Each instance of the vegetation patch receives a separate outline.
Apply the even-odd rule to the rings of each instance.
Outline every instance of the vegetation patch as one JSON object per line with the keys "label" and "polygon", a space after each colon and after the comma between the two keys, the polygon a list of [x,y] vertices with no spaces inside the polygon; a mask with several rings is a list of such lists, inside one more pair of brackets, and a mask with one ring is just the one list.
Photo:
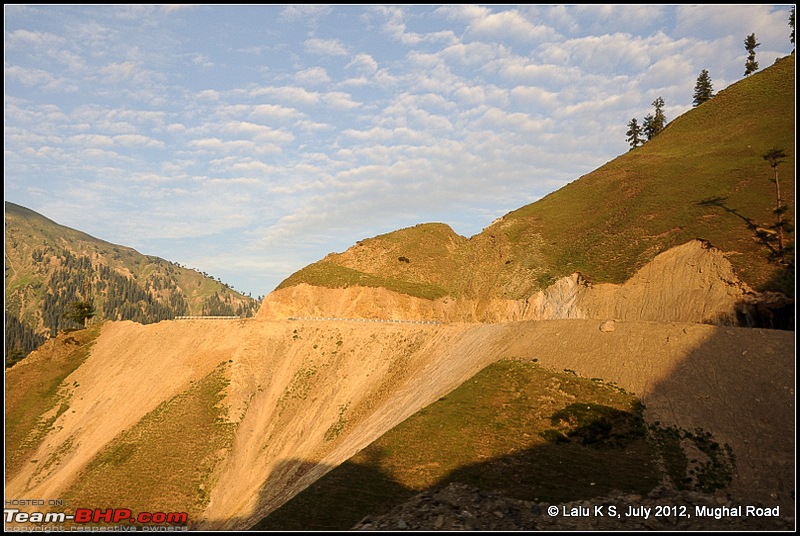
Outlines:
{"label": "vegetation patch", "polygon": [[227,363],[223,363],[202,379],[191,384],[185,391],[162,403],[130,429],[123,432],[97,454],[68,491],[64,495],[70,498],[70,504],[88,508],[106,508],[110,505],[122,505],[135,511],[188,512],[190,522],[208,503],[214,469],[233,441],[236,425],[227,419],[227,407],[223,405],[224,390],[227,385],[226,370]]}
{"label": "vegetation patch", "polygon": [[[586,498],[615,490],[645,494],[661,481],[659,465],[641,418],[642,406],[635,397],[601,382],[545,369],[529,360],[504,360],[491,365],[444,397],[413,415],[285,504],[253,528],[265,530],[347,530],[367,515],[383,513],[419,492],[458,481],[517,498],[558,502]],[[598,431],[582,436],[580,429]]]}
{"label": "vegetation patch", "polygon": [[555,439],[557,443],[576,441],[582,445],[603,448],[623,447],[632,441],[645,437],[646,427],[639,404],[634,404],[634,411],[627,411],[604,405],[589,402],[587,403],[573,403],[554,413],[551,417],[551,424],[557,428],[543,431],[540,435],[546,438]]}
{"label": "vegetation patch", "polygon": [[352,286],[360,286],[384,289],[425,299],[434,300],[448,295],[447,290],[435,284],[416,282],[399,279],[390,275],[377,275],[342,266],[330,260],[323,260],[310,265],[286,279],[276,289],[286,288],[303,283],[330,288],[346,288]]}
{"label": "vegetation patch", "polygon": [[300,367],[295,373],[281,400],[288,400],[292,399],[305,400],[307,397],[313,385],[313,377],[317,374],[318,370],[314,364],[306,367]]}
{"label": "vegetation patch", "polygon": [[702,491],[708,493],[727,487],[731,482],[736,465],[736,460],[732,449],[728,444],[720,445],[710,433],[700,428],[690,431],[676,427],[664,427],[659,423],[655,423],[648,428],[653,441],[663,461],[667,476],[674,487],[680,490]]}
{"label": "vegetation patch", "polygon": [[339,405],[339,412],[337,420],[329,427],[324,436],[325,441],[331,441],[337,438],[346,426],[347,422],[345,415],[350,403]]}
{"label": "vegetation patch", "polygon": [[[57,418],[69,408],[68,398],[70,387],[64,380],[83,363],[90,354],[93,345],[100,333],[102,326],[98,323],[87,329],[63,334],[38,351],[41,358],[34,363],[22,362],[6,371],[6,427],[5,431],[6,447],[6,469],[8,477],[15,475],[39,446]],[[67,341],[67,337],[78,344]]]}

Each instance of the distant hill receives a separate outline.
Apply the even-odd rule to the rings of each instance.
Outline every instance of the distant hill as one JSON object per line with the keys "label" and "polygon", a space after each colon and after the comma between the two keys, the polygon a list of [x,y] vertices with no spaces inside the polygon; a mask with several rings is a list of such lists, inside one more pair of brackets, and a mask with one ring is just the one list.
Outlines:
{"label": "distant hill", "polygon": [[68,306],[75,301],[92,300],[96,311],[95,320],[131,320],[145,324],[173,318],[180,315],[238,315],[249,317],[257,311],[258,302],[237,292],[219,280],[157,257],[141,254],[133,249],[101,240],[80,231],[60,225],[34,211],[10,202],[5,202],[5,280],[6,354],[11,353],[11,361],[18,360],[58,331],[79,326],[62,316]]}
{"label": "distant hill", "polygon": [[[709,101],[672,120],[658,136],[540,200],[509,213],[472,238],[461,237],[445,224],[425,224],[364,240],[340,254],[332,254],[290,276],[277,288],[281,289],[305,283],[318,287],[341,288],[357,285],[383,288],[429,300],[443,297],[523,299],[574,272],[579,272],[590,282],[622,283],[661,252],[699,237],[727,253],[738,277],[756,291],[780,291],[790,296],[794,291],[793,258],[782,264],[773,261],[770,250],[756,233],[774,223],[775,196],[772,169],[762,156],[773,147],[783,149],[788,156],[778,169],[783,200],[788,206],[788,215],[794,215],[795,122],[794,63],[793,55],[728,87]],[[794,232],[786,237],[793,250]]]}

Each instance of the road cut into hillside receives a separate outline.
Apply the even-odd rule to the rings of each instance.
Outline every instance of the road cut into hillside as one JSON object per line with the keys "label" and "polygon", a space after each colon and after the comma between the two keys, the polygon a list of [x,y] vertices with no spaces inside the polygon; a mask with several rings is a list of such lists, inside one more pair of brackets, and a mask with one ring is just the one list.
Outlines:
{"label": "road cut into hillside", "polygon": [[24,469],[6,481],[7,497],[61,498],[103,448],[159,406],[225,363],[228,381],[223,402],[236,429],[231,447],[219,452],[219,461],[207,481],[208,501],[190,521],[192,528],[247,529],[334,466],[338,465],[410,415],[448,393],[491,362],[508,357],[532,357],[553,370],[570,369],[583,376],[602,378],[642,397],[649,420],[690,429],[701,427],[732,447],[738,464],[730,492],[740,499],[793,509],[794,439],[794,340],[791,332],[694,324],[616,321],[613,328],[593,318],[484,324],[419,324],[257,320],[226,322],[174,321],[145,326],[127,322],[105,324],[88,359],[63,382],[69,387],[69,409],[59,415]]}
{"label": "road cut into hillside", "polygon": [[493,297],[424,299],[380,288],[353,286],[345,288],[326,288],[303,283],[275,291],[266,297],[258,313],[258,319],[276,320],[291,317],[335,317],[432,321],[497,323],[525,320],[585,319],[614,319],[636,321],[707,323],[726,325],[759,325],[757,319],[750,318],[754,304],[764,302],[763,298],[738,279],[725,253],[701,240],[693,240],[659,254],[623,284],[593,284],[577,273],[561,278],[553,284],[523,300],[512,300]]}

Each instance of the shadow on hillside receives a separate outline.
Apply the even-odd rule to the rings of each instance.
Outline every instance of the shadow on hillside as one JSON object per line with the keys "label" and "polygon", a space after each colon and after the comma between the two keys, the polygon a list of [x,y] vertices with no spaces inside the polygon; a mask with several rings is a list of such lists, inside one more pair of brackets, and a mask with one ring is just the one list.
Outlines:
{"label": "shadow on hillside", "polygon": [[795,407],[794,384],[794,333],[762,329],[741,329],[718,327],[703,345],[696,348],[643,398],[647,408],[645,415],[649,422],[660,420],[689,431],[701,428],[713,434],[716,441],[730,445],[735,460],[732,485],[727,489],[735,504],[759,504],[772,507],[780,504],[782,516],[794,516],[795,433],[794,428]]}
{"label": "shadow on hillside", "polygon": [[703,207],[717,207],[742,220],[748,229],[759,239],[760,243],[769,249],[773,254],[777,254],[777,252],[771,243],[765,240],[765,236],[759,236],[757,233],[759,227],[751,218],[744,215],[736,209],[725,204],[727,197],[716,196],[699,201],[696,205]]}
{"label": "shadow on hillside", "polygon": [[[439,489],[455,481],[488,491],[497,491],[509,497],[526,500],[559,502],[577,499],[584,499],[618,490],[631,493],[645,494],[659,483],[656,467],[648,457],[644,439],[641,437],[610,448],[584,446],[579,439],[567,444],[545,444],[482,462],[467,465],[450,472],[436,482],[434,488]],[[424,490],[407,487],[389,475],[382,463],[383,456],[371,450],[370,459],[360,463],[350,460],[335,468],[277,510],[253,526],[251,530],[348,530],[368,515],[382,515]],[[574,430],[575,438],[590,436],[591,424]],[[280,465],[296,467],[298,462],[292,460]],[[280,466],[276,471],[280,474],[283,470]]]}
{"label": "shadow on hillside", "polygon": [[[413,496],[417,492],[407,488],[380,470],[380,459],[374,459],[364,463],[355,463],[349,460],[336,467],[277,510],[252,527],[251,530],[278,530],[282,531],[327,530],[348,530],[367,515],[373,513],[384,513]],[[287,466],[293,467],[297,465],[296,459],[280,463],[274,472],[281,474]],[[271,485],[269,479],[263,490],[268,490]]]}
{"label": "shadow on hillside", "polygon": [[[745,505],[781,506],[781,520],[737,518],[735,522],[769,527],[794,516],[794,454],[793,337],[788,333],[719,327],[701,346],[692,351],[666,378],[656,383],[644,396],[648,423],[660,421],[662,429],[684,430],[695,439],[695,451],[687,450],[684,439],[685,486],[695,486],[706,477],[728,485],[721,490],[732,506]],[[650,461],[652,442],[633,439],[606,445],[588,445],[577,442],[551,442],[461,467],[442,476],[428,491],[444,487],[451,482],[460,482],[518,499],[556,503],[609,495],[617,491],[645,495],[658,483],[661,475]],[[387,454],[367,447],[361,454],[335,468],[276,511],[251,528],[255,530],[347,530],[367,516],[384,514],[419,492],[400,483],[384,468],[392,464]],[[580,371],[579,356],[565,356],[564,365],[569,363],[584,376],[596,375],[604,365],[595,363],[594,369]],[[732,452],[732,465],[718,464],[721,470],[716,472],[714,460],[719,452]],[[305,462],[287,461],[285,467],[301,467]],[[704,518],[695,522],[716,523],[713,519]],[[536,341],[531,341],[531,354],[535,353]],[[720,523],[734,522],[723,518]]]}
{"label": "shadow on hillside", "polygon": [[767,292],[753,300],[737,304],[737,318],[739,325],[746,327],[755,327],[771,329],[794,330],[794,279],[795,275],[793,254],[788,258],[784,258],[785,253],[793,251],[793,243],[781,253],[775,245],[775,232],[758,226],[753,219],[726,204],[727,198],[718,196],[705,199],[696,203],[702,207],[717,207],[741,220],[753,236],[756,241],[768,250],[770,260],[777,268],[775,274],[764,286]]}

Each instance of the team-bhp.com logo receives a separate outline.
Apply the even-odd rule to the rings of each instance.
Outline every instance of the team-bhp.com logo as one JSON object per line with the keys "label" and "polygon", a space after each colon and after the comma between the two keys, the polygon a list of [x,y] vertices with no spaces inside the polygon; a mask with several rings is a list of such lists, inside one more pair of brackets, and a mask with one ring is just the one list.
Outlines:
{"label": "team-bhp.com logo", "polygon": [[135,514],[129,509],[94,509],[80,508],[76,509],[74,515],[67,514],[63,512],[43,512],[39,511],[25,512],[15,508],[4,508],[4,518],[6,523],[22,523],[61,524],[65,523],[86,524],[98,524],[102,523],[116,525],[128,523],[141,525],[154,524],[181,524],[185,526],[188,520],[187,512],[172,513],[158,512],[140,512]]}

